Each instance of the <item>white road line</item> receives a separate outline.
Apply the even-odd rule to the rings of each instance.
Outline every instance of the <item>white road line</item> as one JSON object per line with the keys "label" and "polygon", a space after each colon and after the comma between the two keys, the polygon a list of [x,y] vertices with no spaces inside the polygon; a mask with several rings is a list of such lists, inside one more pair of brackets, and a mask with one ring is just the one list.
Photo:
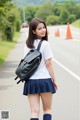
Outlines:
{"label": "white road line", "polygon": [[76,78],[76,79],[80,81],[80,77],[73,72],[69,69],[63,65],[58,61],[55,59],[52,60],[55,62],[61,67],[65,70],[71,75]]}

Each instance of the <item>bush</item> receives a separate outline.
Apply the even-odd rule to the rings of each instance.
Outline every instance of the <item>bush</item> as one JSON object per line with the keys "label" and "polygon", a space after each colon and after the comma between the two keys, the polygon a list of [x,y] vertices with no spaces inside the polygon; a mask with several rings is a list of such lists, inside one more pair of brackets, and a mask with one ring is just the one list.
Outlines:
{"label": "bush", "polygon": [[67,20],[69,15],[70,15],[68,11],[66,10],[68,9],[62,8],[61,11],[59,18],[61,24],[65,24],[69,21]]}
{"label": "bush", "polygon": [[76,16],[74,14],[70,14],[72,15],[69,15],[68,19],[67,19],[69,23],[71,23],[76,20]]}
{"label": "bush", "polygon": [[58,16],[49,15],[46,20],[46,24],[49,25],[54,25],[58,24],[58,19],[59,21]]}
{"label": "bush", "polygon": [[4,31],[4,33],[6,40],[11,41],[13,40],[14,31],[12,27],[11,26],[7,26]]}
{"label": "bush", "polygon": [[20,22],[18,20],[16,23],[16,31],[18,32],[20,29]]}

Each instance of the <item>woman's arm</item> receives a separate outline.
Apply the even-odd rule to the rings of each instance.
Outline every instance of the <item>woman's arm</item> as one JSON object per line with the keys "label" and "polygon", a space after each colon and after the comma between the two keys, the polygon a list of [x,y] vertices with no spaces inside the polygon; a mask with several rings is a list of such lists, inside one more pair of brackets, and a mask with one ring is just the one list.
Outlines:
{"label": "woman's arm", "polygon": [[58,87],[59,86],[57,86],[55,77],[53,65],[51,58],[49,60],[48,58],[45,62],[47,68],[52,80],[54,85],[57,91]]}

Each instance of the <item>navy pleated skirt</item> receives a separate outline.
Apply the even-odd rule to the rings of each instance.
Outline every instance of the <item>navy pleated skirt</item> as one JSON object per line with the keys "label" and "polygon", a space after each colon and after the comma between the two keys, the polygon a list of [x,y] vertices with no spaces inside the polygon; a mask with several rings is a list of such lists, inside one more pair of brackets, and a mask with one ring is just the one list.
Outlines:
{"label": "navy pleated skirt", "polygon": [[48,79],[36,79],[38,80],[31,79],[27,82],[24,83],[23,95],[33,94],[37,94],[41,93],[50,92],[54,93],[57,91],[55,89],[52,81],[51,78],[46,78]]}

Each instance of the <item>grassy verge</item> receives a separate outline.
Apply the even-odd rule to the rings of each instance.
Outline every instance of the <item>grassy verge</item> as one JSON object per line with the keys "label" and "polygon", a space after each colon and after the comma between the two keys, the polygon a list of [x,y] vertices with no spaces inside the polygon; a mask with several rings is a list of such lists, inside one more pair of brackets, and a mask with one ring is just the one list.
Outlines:
{"label": "grassy verge", "polygon": [[72,26],[79,28],[80,28],[80,19],[72,23]]}
{"label": "grassy verge", "polygon": [[10,51],[15,45],[20,35],[20,34],[21,33],[17,32],[16,31],[15,36],[13,39],[13,42],[5,41],[0,41],[0,65],[2,65]]}

